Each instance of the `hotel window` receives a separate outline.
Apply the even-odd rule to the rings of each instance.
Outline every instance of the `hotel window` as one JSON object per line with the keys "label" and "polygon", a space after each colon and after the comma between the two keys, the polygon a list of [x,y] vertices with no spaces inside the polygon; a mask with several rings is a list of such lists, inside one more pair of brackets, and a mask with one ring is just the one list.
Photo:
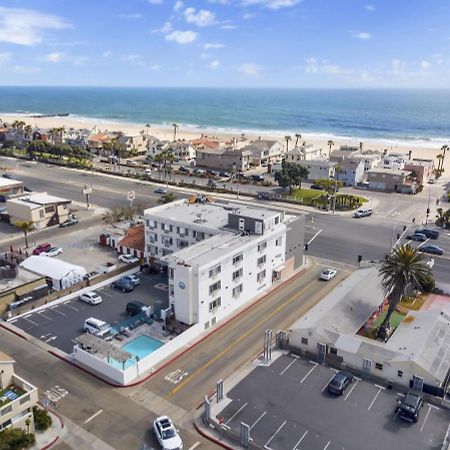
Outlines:
{"label": "hotel window", "polygon": [[235,255],[233,258],[233,265],[235,265],[242,261],[243,259],[243,254],[241,253],[242,254]]}
{"label": "hotel window", "polygon": [[235,297],[237,297],[242,293],[243,289],[243,285],[241,284],[233,288],[232,292],[232,296]]}
{"label": "hotel window", "polygon": [[221,289],[221,282],[220,280],[216,282],[209,286],[209,294],[211,295],[217,291]]}
{"label": "hotel window", "polygon": [[383,370],[383,364],[379,363],[375,363],[375,368],[379,370]]}
{"label": "hotel window", "polygon": [[308,345],[308,338],[302,337],[301,339],[301,343],[304,345]]}
{"label": "hotel window", "polygon": [[173,243],[173,241],[171,237],[169,238],[170,237],[161,236],[161,240],[163,244],[163,245],[167,246],[171,246]]}
{"label": "hotel window", "polygon": [[221,297],[216,298],[216,299],[209,303],[209,312],[213,312],[214,311],[219,307],[221,306]]}
{"label": "hotel window", "polygon": [[233,272],[232,276],[232,280],[235,281],[236,281],[242,277],[243,273],[243,268],[240,268],[240,269],[234,272]]}
{"label": "hotel window", "polygon": [[275,225],[277,225],[280,221],[280,217],[278,216],[276,217],[275,218]]}
{"label": "hotel window", "polygon": [[262,255],[264,256],[259,257],[257,261],[257,266],[260,267],[266,263],[266,255]]}
{"label": "hotel window", "polygon": [[147,220],[147,224],[149,228],[154,229],[157,227],[157,222],[153,220]]}
{"label": "hotel window", "polygon": [[169,294],[170,296],[174,296],[174,286],[173,284],[169,284]]}
{"label": "hotel window", "polygon": [[282,244],[282,237],[279,237],[276,241],[276,246],[281,246]]}
{"label": "hotel window", "polygon": [[263,281],[264,281],[264,280],[266,276],[266,270],[264,270],[260,272],[257,275],[257,282],[259,282],[259,283]]}
{"label": "hotel window", "polygon": [[268,242],[264,241],[258,244],[258,252],[260,252],[264,251],[267,247],[267,243]]}
{"label": "hotel window", "polygon": [[178,239],[177,240],[177,244],[178,248],[183,248],[188,247],[188,242],[184,240]]}
{"label": "hotel window", "polygon": [[330,354],[338,355],[337,354],[337,349],[333,347],[330,347],[329,350]]}
{"label": "hotel window", "polygon": [[9,406],[4,407],[1,411],[1,415],[5,415],[10,413],[12,411],[12,407],[11,405]]}
{"label": "hotel window", "polygon": [[172,281],[174,278],[174,270],[173,268],[169,268],[169,277]]}
{"label": "hotel window", "polygon": [[51,213],[55,211],[55,207],[53,206],[47,206],[49,207],[45,207],[45,213],[47,214]]}
{"label": "hotel window", "polygon": [[398,370],[398,377],[400,377],[400,379],[403,375],[403,371],[402,370]]}
{"label": "hotel window", "polygon": [[221,265],[217,265],[213,267],[209,270],[209,278],[212,278],[216,276],[221,273]]}

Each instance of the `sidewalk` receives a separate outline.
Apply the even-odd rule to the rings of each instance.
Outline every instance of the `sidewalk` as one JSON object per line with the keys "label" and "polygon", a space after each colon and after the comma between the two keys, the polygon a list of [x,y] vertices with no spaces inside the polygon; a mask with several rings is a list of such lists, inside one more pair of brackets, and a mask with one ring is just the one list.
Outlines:
{"label": "sidewalk", "polygon": [[36,443],[30,450],[42,450],[50,448],[59,440],[63,438],[66,434],[66,430],[64,426],[64,423],[61,418],[50,410],[47,410],[52,419],[53,422],[50,428],[44,432],[40,431],[35,431]]}

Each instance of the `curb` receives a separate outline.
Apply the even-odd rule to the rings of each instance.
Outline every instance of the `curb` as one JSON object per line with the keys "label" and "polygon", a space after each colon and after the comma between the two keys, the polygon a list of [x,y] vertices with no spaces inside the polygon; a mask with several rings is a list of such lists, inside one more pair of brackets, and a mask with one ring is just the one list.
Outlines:
{"label": "curb", "polygon": [[194,420],[194,426],[196,430],[201,436],[217,445],[218,446],[225,449],[230,450],[234,450],[234,447],[232,447],[220,441],[213,436],[201,429],[199,425]]}
{"label": "curb", "polygon": [[[56,443],[60,438],[60,436],[58,435],[48,444],[43,447],[42,447],[38,450],[45,450],[49,449],[56,444]],[[65,425],[60,415],[53,410],[50,410],[52,414],[56,416],[58,419],[61,425],[61,429],[64,429]],[[42,403],[38,403],[39,405],[45,409],[41,404]]]}

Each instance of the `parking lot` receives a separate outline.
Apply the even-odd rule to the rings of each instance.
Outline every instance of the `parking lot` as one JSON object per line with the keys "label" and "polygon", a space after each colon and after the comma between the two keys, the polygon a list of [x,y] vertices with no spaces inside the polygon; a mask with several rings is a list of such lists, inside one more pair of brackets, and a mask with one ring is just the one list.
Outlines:
{"label": "parking lot", "polygon": [[75,298],[37,312],[31,313],[11,321],[16,326],[33,336],[67,353],[72,353],[75,338],[83,333],[83,325],[86,318],[95,317],[113,325],[128,318],[125,311],[126,304],[132,300],[136,300],[153,307],[156,301],[161,300],[164,308],[168,306],[167,282],[165,278],[158,275],[153,275],[145,273],[138,273],[141,283],[132,292],[123,293],[108,286],[95,290],[104,299],[99,305],[90,305],[82,302]]}
{"label": "parking lot", "polygon": [[250,436],[256,446],[270,450],[326,450],[349,449],[353,450],[370,449],[440,449],[450,420],[449,412],[425,402],[420,414],[419,421],[414,424],[407,423],[398,418],[394,413],[398,396],[403,394],[372,382],[355,378],[340,398],[327,393],[327,384],[335,374],[335,370],[303,359],[288,355],[282,355],[267,367],[259,366],[248,375],[226,395],[233,400],[218,416],[226,427],[239,436],[240,422],[250,425]]}

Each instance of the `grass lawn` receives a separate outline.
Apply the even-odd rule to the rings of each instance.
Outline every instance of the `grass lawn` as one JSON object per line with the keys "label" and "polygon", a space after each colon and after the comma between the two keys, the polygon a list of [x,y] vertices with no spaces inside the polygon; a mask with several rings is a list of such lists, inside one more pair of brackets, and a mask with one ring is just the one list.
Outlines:
{"label": "grass lawn", "polygon": [[351,195],[353,197],[357,198],[359,203],[363,204],[364,203],[368,202],[368,199],[364,197],[360,196],[357,196],[352,194],[338,193],[337,195],[338,197],[342,195]]}
{"label": "grass lawn", "polygon": [[324,194],[326,194],[326,191],[320,190],[309,189],[305,189],[301,188],[303,189],[297,189],[293,190],[292,195],[289,197],[295,200],[300,201],[304,204],[311,204],[312,200],[317,197],[319,197]]}
{"label": "grass lawn", "polygon": [[[390,322],[390,326],[395,329],[401,322],[405,316],[404,314],[401,314],[396,311],[394,311],[391,317]],[[387,313],[387,308],[386,310],[382,312],[378,318],[373,322],[372,327],[377,330],[382,323],[385,318]]]}

